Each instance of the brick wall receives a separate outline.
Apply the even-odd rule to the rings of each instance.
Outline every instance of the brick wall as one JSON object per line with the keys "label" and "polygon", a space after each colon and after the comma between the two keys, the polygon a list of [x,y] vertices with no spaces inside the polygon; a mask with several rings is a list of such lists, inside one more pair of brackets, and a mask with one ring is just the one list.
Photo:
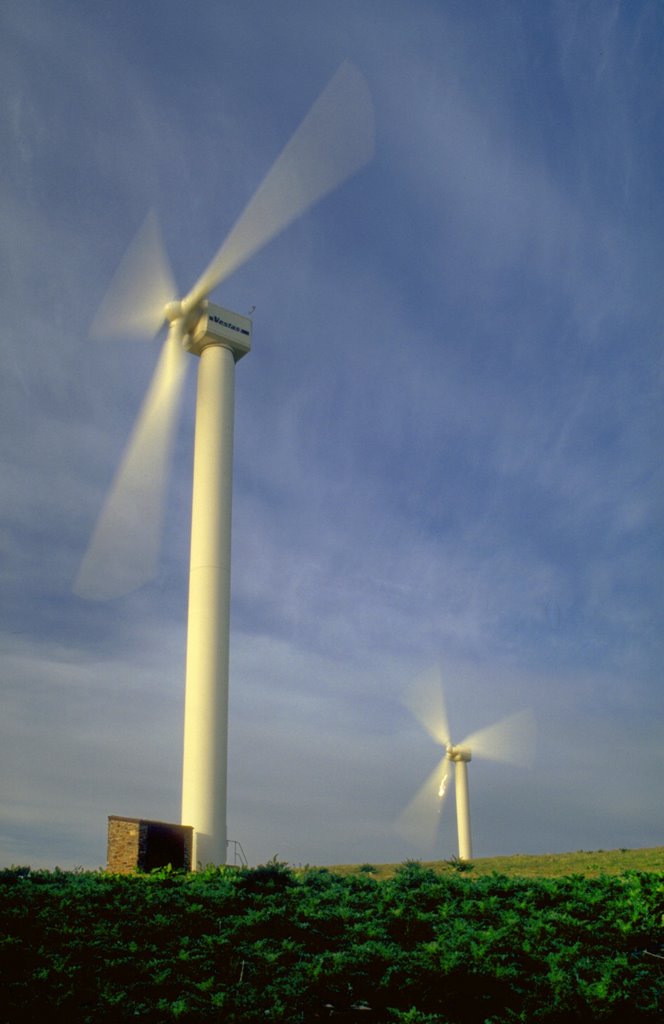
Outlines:
{"label": "brick wall", "polygon": [[109,816],[108,823],[107,850],[107,870],[116,873],[130,873],[136,871],[139,863],[139,841],[140,821],[136,819],[120,818],[116,816]]}

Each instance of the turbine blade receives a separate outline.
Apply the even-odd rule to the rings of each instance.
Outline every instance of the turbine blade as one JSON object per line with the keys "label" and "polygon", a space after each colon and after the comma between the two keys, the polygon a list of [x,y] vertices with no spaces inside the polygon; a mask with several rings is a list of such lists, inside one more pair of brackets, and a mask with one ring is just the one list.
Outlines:
{"label": "turbine blade", "polygon": [[159,554],[161,529],[167,476],[183,381],[187,363],[181,344],[175,332],[171,332],[163,347],[154,375],[121,464],[74,583],[74,592],[85,599],[104,600],[121,596],[146,583],[155,573]]}
{"label": "turbine blade", "polygon": [[443,746],[447,746],[450,741],[450,734],[442,687],[442,673],[437,669],[433,669],[424,675],[414,683],[404,700],[405,705],[435,741]]}
{"label": "turbine blade", "polygon": [[472,755],[510,764],[526,766],[533,762],[536,730],[533,712],[528,709],[509,716],[495,724],[475,732],[468,736],[459,746],[470,748]]}
{"label": "turbine blade", "polygon": [[450,763],[446,754],[439,762],[426,780],[396,820],[395,828],[403,837],[410,840],[424,851],[430,851],[434,845],[440,821],[443,800],[449,775]]}
{"label": "turbine blade", "polygon": [[362,167],[373,156],[374,142],[373,107],[366,82],[358,70],[346,61],[336,73],[279,156],[207,269],[184,300],[185,311],[191,310],[221,282],[258,250],[312,206]]}
{"label": "turbine blade", "polygon": [[151,338],[156,334],[164,321],[164,306],[176,297],[176,287],[163,244],[156,215],[151,210],[139,231],[125,253],[91,326],[91,335],[94,339],[128,336]]}

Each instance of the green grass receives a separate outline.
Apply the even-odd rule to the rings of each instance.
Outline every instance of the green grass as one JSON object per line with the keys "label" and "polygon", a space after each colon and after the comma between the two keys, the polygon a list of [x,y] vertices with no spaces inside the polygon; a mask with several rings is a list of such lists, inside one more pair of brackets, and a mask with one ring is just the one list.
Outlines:
{"label": "green grass", "polygon": [[[423,866],[442,874],[464,871],[465,877],[473,878],[497,873],[511,877],[536,878],[554,878],[572,875],[581,875],[589,878],[604,875],[619,875],[627,871],[664,872],[664,847],[636,849],[581,851],[559,854],[519,855],[472,859],[471,866],[461,866],[457,860],[421,862]],[[366,873],[370,877],[381,880],[391,878],[399,865],[395,864],[375,864],[373,872],[368,870],[370,865],[342,865],[332,866],[328,869],[343,876]]]}

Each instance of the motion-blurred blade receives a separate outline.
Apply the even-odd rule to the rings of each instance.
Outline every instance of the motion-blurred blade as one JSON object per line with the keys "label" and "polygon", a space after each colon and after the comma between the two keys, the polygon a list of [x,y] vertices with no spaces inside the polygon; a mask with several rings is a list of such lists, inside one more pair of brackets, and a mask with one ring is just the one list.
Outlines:
{"label": "motion-blurred blade", "polygon": [[408,709],[437,743],[446,746],[450,741],[450,736],[447,715],[444,701],[442,683],[442,673],[438,670],[431,670],[415,682],[404,699],[404,703]]}
{"label": "motion-blurred blade", "polygon": [[74,584],[74,592],[84,598],[103,600],[121,596],[144,584],[155,574],[159,553],[166,483],[183,381],[187,364],[180,340],[172,332],[165,343],[149,389],[124,456]]}
{"label": "motion-blurred blade", "polygon": [[536,728],[534,714],[528,709],[509,716],[495,724],[473,733],[461,742],[458,746],[470,748],[472,755],[506,763],[526,766],[531,763],[534,757]]}
{"label": "motion-blurred blade", "polygon": [[373,107],[366,82],[358,70],[346,61],[336,73],[276,161],[209,266],[183,302],[185,310],[190,310],[253,254],[312,206],[362,167],[373,156],[374,140]]}
{"label": "motion-blurred blade", "polygon": [[164,306],[176,297],[176,287],[163,244],[156,215],[151,211],[122,259],[91,327],[91,336],[96,339],[130,336],[150,338],[156,334],[164,321]]}
{"label": "motion-blurred blade", "polygon": [[445,754],[427,779],[394,823],[396,830],[405,838],[410,840],[424,851],[430,851],[434,846],[439,825],[443,799],[449,775],[450,763]]}

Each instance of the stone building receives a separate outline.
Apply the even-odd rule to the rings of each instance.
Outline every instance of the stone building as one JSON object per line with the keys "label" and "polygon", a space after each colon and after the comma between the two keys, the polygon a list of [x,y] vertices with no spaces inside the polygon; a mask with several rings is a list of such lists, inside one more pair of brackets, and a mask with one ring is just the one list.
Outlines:
{"label": "stone building", "polygon": [[150,820],[109,815],[108,820],[107,870],[114,873],[132,873],[166,867],[169,863],[173,869],[191,870],[193,827]]}

